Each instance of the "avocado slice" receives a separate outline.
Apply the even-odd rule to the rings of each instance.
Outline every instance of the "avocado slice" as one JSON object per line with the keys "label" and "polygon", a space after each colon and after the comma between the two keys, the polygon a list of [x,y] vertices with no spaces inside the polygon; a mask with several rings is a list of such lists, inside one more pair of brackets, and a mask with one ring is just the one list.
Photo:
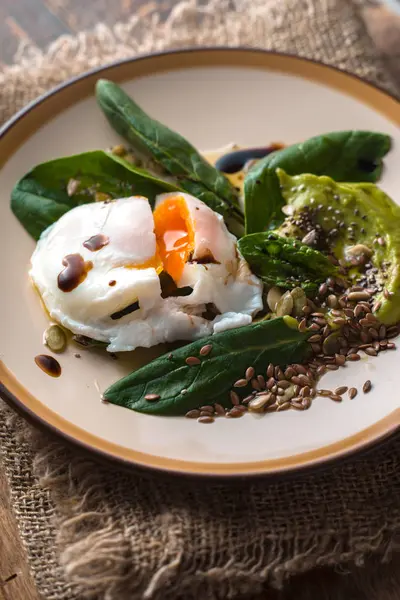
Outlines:
{"label": "avocado slice", "polygon": [[[374,291],[374,302],[381,302],[381,306],[375,313],[379,320],[388,325],[396,323],[400,320],[400,207],[375,185],[370,183],[338,183],[329,177],[309,174],[291,176],[280,169],[276,170],[286,204],[285,212],[288,216],[276,232],[287,237],[296,237],[323,251],[331,253],[349,268],[349,276],[353,285],[359,284]],[[363,250],[362,261],[357,260],[357,250],[360,246]]]}

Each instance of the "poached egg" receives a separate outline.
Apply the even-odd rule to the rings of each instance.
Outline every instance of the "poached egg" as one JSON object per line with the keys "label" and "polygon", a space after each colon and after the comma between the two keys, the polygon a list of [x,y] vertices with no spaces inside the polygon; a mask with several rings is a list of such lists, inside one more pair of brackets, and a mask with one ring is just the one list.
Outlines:
{"label": "poached egg", "polygon": [[262,307],[262,284],[251,272],[246,262],[237,250],[236,239],[227,229],[222,217],[202,202],[187,194],[173,192],[157,197],[154,213],[145,197],[134,197],[82,205],[69,211],[42,233],[31,259],[30,277],[39,292],[51,318],[73,332],[108,344],[107,349],[112,352],[126,351],[176,340],[193,340],[218,331],[251,323],[253,317]]}

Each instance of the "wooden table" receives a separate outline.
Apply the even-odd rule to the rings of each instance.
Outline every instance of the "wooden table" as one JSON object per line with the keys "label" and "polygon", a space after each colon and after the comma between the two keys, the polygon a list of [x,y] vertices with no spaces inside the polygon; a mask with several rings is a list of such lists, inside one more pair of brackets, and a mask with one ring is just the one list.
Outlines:
{"label": "wooden table", "polygon": [[[176,0],[97,0],[91,3],[80,0],[0,0],[0,66],[12,63],[15,52],[22,41],[30,41],[43,49],[53,40],[63,34],[74,34],[83,29],[92,27],[99,22],[104,22],[110,25],[133,14],[144,15],[158,7],[166,17]],[[12,512],[6,482],[0,466],[0,600],[39,600],[28,566]],[[276,593],[275,598],[269,596],[270,600],[276,600],[335,599],[371,600],[366,596],[359,595],[360,585],[355,574],[354,580],[347,581],[344,589],[340,576],[327,569],[322,569],[317,572],[296,578],[285,593]],[[386,9],[372,4],[362,10],[368,28],[375,43],[385,57],[394,75],[400,80],[400,17],[396,17]],[[388,568],[371,563],[371,567],[364,571],[363,577],[371,580],[381,577],[384,582],[392,573]],[[400,599],[400,591],[398,596],[390,596],[390,600],[395,598]]]}

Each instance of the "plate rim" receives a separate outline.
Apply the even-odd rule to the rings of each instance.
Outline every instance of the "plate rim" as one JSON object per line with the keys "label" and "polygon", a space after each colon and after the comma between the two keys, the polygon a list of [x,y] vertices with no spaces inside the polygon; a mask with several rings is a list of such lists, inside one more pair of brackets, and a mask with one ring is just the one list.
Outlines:
{"label": "plate rim", "polygon": [[[161,473],[229,479],[280,476],[311,470],[354,455],[377,445],[400,429],[400,408],[396,409],[372,425],[337,442],[309,451],[281,458],[242,463],[202,463],[161,457],[132,450],[107,441],[78,427],[52,410],[30,394],[0,360],[0,397],[29,422],[102,460],[116,462],[125,467],[144,469]],[[395,117],[391,114],[390,118],[400,125],[400,102],[395,95],[355,74],[310,58],[302,57],[293,54],[254,48],[232,47],[192,47],[148,54],[116,61],[87,71],[60,84],[31,102],[19,111],[0,128],[0,144],[4,145],[4,138],[10,133],[12,145],[5,161],[0,153],[0,167],[40,127],[64,110],[55,110],[49,114],[43,114],[23,138],[21,144],[13,137],[14,129],[24,118],[29,117],[47,102],[62,92],[69,92],[75,85],[105,74],[112,75],[113,71],[134,65],[140,68],[151,62],[161,62],[161,69],[151,69],[146,73],[154,73],[187,67],[181,59],[188,54],[192,61],[207,55],[208,66],[220,66],[226,63],[220,59],[225,53],[231,60],[231,65],[235,67],[234,57],[246,56],[247,67],[251,69],[250,58],[254,57],[257,64],[268,71],[274,70],[286,73],[283,69],[266,64],[270,58],[304,67],[321,72],[329,71],[339,80],[335,84],[322,83],[334,89],[343,88],[339,83],[348,82],[356,83],[363,90],[368,90],[393,104]],[[91,95],[85,93],[72,98],[63,108],[65,109]],[[355,95],[365,103],[373,105],[375,111],[380,112],[378,107],[351,91],[344,92],[351,97]],[[162,63],[176,57],[182,64],[163,67]],[[288,71],[292,75],[319,82],[317,77]],[[49,414],[47,419],[31,408],[40,404],[42,414]],[[210,54],[219,54],[220,61],[210,63]],[[72,430],[80,434],[80,439],[67,431]],[[130,78],[134,79],[142,75],[137,73]],[[125,81],[127,77],[120,77],[117,81]],[[99,447],[99,442],[108,449]],[[20,399],[28,399],[28,404]],[[195,68],[202,65],[196,63]]]}

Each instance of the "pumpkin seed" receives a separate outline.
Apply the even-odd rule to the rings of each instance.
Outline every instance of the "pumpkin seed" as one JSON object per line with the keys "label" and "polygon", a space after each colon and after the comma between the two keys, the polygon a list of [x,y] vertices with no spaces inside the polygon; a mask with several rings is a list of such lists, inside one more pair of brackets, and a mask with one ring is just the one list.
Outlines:
{"label": "pumpkin seed", "polygon": [[44,343],[52,352],[59,353],[63,352],[65,350],[67,343],[67,338],[65,333],[61,327],[55,324],[49,326],[46,330],[44,334]]}
{"label": "pumpkin seed", "polygon": [[294,304],[293,299],[290,292],[288,291],[280,298],[276,305],[276,316],[281,317],[286,315],[290,315],[293,309]]}
{"label": "pumpkin seed", "polygon": [[282,292],[281,291],[278,287],[274,286],[268,291],[267,298],[267,302],[268,306],[272,312],[275,312],[276,306],[278,302],[282,296]]}
{"label": "pumpkin seed", "polygon": [[303,289],[299,287],[296,287],[290,291],[293,301],[293,312],[295,316],[301,316],[303,313],[303,307],[306,303],[307,299],[306,295]]}

